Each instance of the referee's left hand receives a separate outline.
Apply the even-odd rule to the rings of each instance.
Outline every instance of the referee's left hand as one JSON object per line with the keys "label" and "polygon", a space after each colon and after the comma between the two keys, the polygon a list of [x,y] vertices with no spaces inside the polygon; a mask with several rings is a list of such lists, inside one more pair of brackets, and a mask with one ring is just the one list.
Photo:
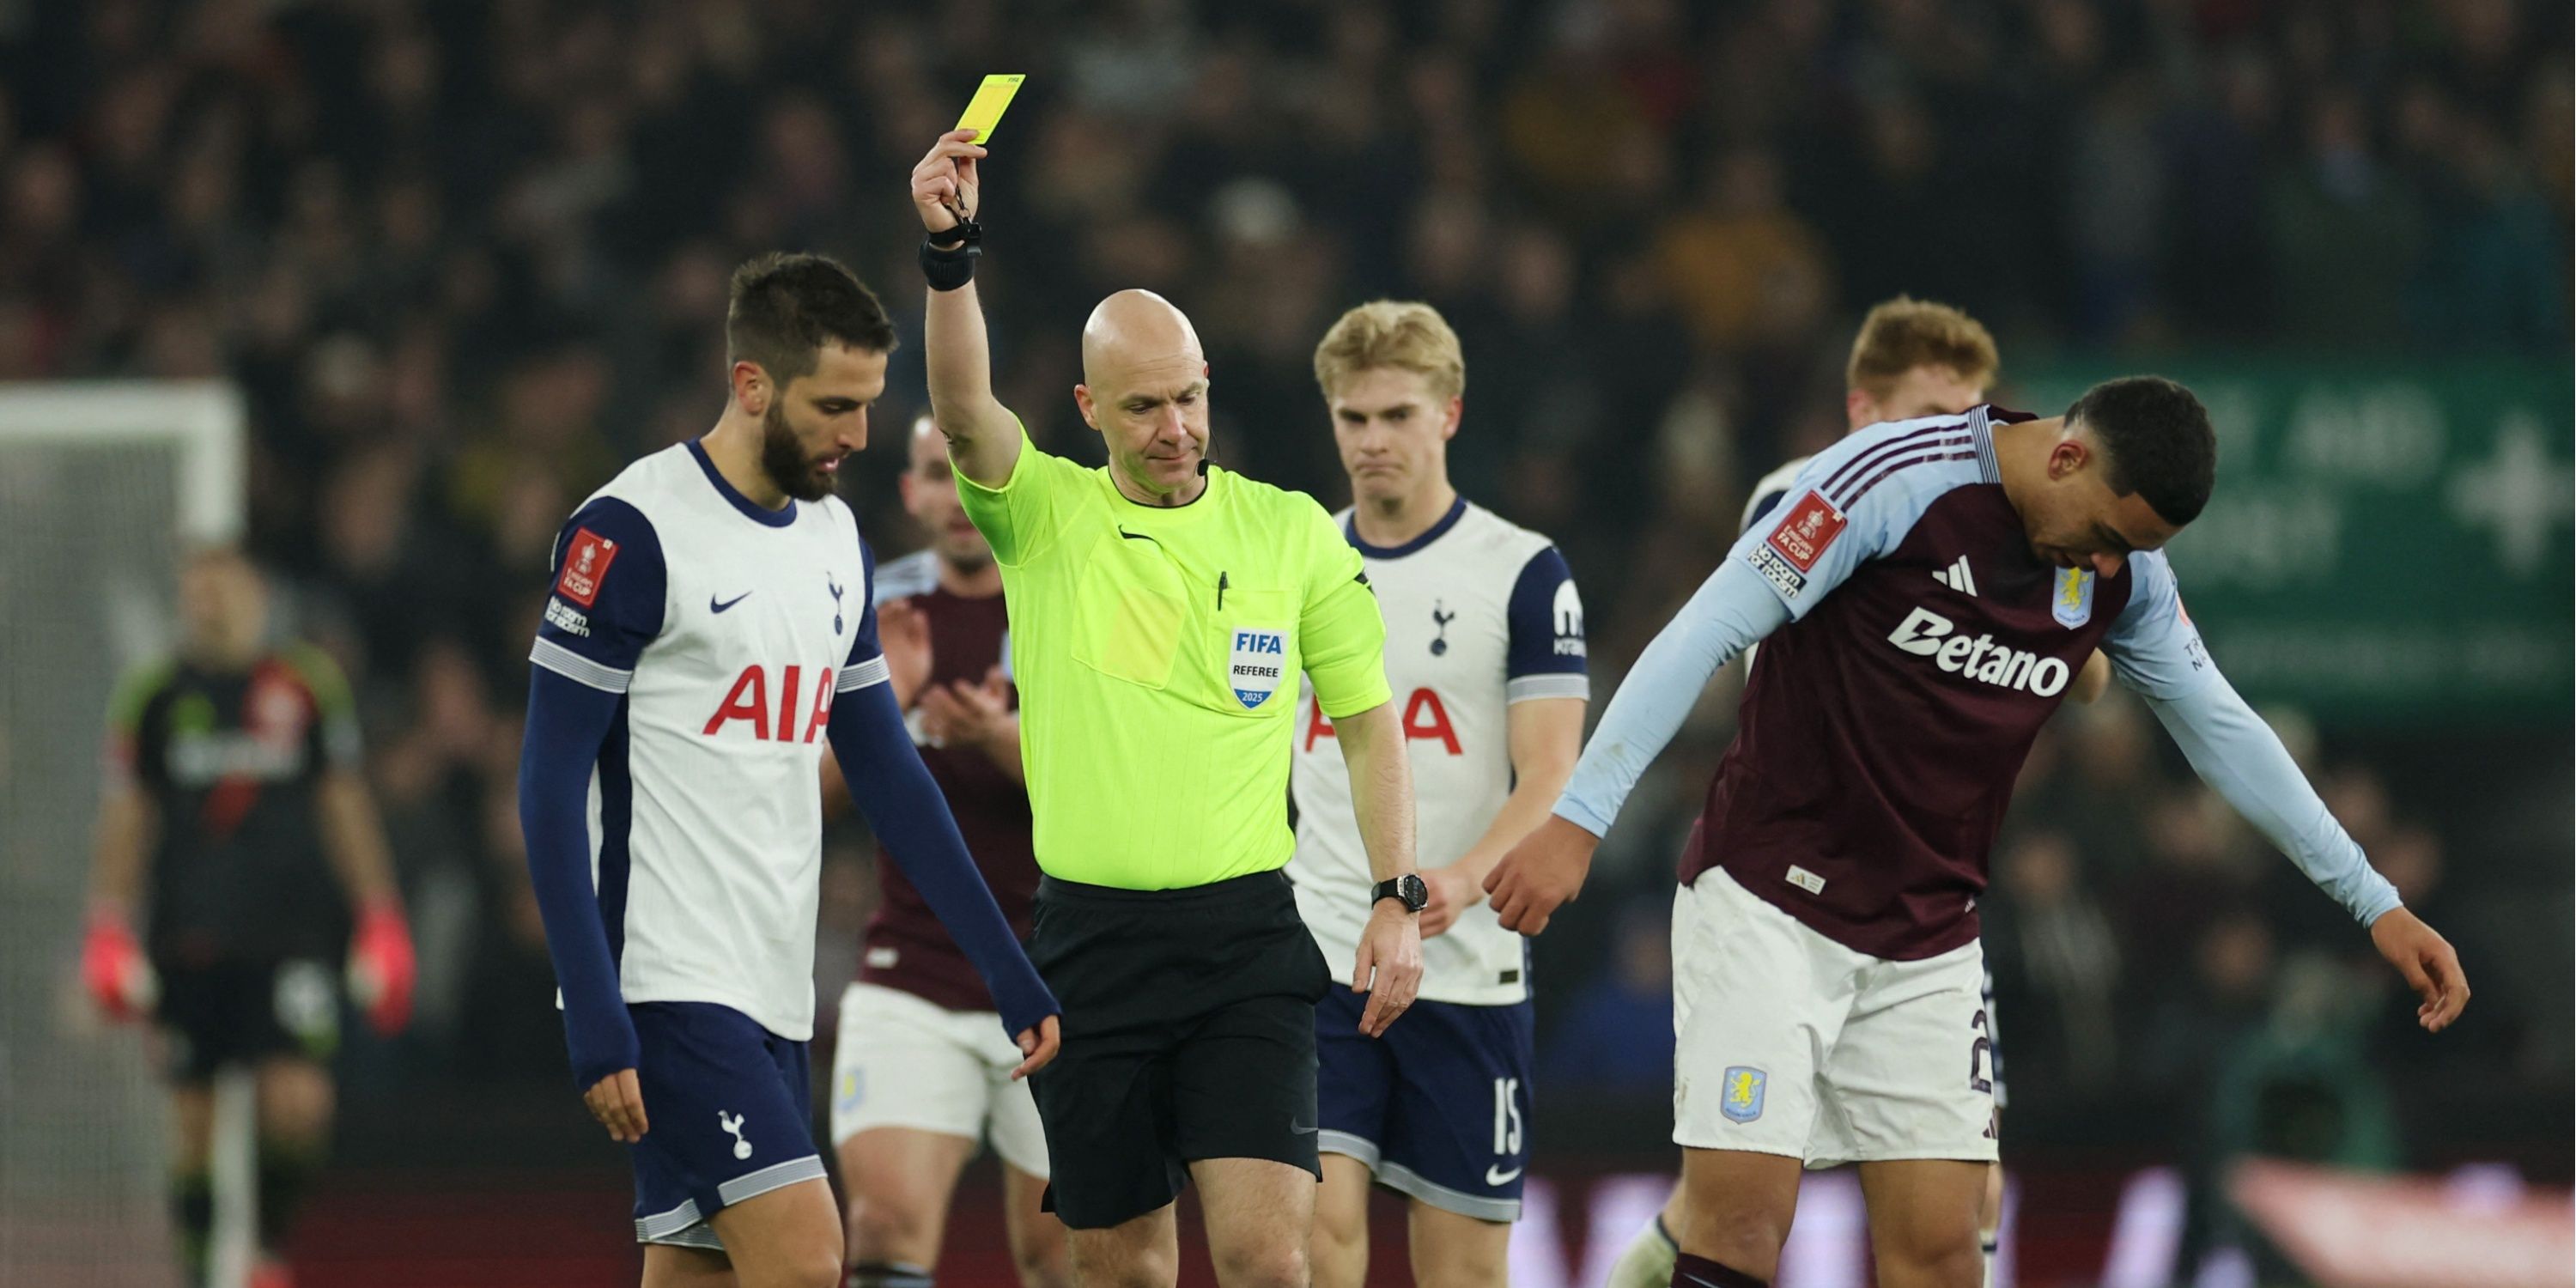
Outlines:
{"label": "referee's left hand", "polygon": [[1353,991],[1370,994],[1358,1028],[1367,1036],[1379,1038],[1414,1001],[1418,993],[1424,968],[1418,917],[1394,900],[1379,900],[1360,938],[1353,974]]}
{"label": "referee's left hand", "polygon": [[1060,1029],[1058,1016],[1048,1015],[1034,1028],[1021,1031],[1014,1039],[1026,1059],[1011,1072],[1010,1077],[1014,1081],[1026,1078],[1055,1058],[1060,1044]]}

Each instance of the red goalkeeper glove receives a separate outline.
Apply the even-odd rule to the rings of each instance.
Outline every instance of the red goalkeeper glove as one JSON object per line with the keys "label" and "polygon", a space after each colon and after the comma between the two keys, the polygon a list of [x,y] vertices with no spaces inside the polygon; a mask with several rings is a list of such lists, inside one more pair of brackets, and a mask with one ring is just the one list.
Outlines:
{"label": "red goalkeeper glove", "polygon": [[372,1027],[381,1034],[389,1037],[403,1030],[410,1016],[416,973],[414,947],[400,906],[386,901],[363,910],[352,939],[348,969],[350,992]]}
{"label": "red goalkeeper glove", "polygon": [[94,913],[90,920],[82,949],[82,979],[94,1003],[113,1021],[137,1020],[150,1014],[157,1001],[157,976],[123,918],[107,913]]}

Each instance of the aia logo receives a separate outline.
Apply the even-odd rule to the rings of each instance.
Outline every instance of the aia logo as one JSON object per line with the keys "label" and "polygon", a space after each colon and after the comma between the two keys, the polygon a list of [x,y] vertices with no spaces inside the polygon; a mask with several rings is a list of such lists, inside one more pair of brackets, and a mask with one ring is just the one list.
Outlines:
{"label": "aia logo", "polygon": [[[1463,749],[1443,703],[1434,689],[1417,688],[1406,700],[1402,725],[1406,741],[1438,741],[1451,756],[1463,755]],[[1319,740],[1337,736],[1329,720],[1322,714],[1319,703],[1311,703],[1309,723],[1303,737],[1303,750],[1312,751]]]}
{"label": "aia logo", "polygon": [[[748,725],[750,734],[756,740],[811,744],[826,731],[834,693],[832,667],[820,668],[814,680],[810,704],[802,698],[803,667],[791,664],[778,669],[776,704],[771,703],[771,673],[764,664],[746,666],[701,731],[705,736],[721,736],[727,725],[738,721]],[[800,732],[799,715],[804,717]]]}

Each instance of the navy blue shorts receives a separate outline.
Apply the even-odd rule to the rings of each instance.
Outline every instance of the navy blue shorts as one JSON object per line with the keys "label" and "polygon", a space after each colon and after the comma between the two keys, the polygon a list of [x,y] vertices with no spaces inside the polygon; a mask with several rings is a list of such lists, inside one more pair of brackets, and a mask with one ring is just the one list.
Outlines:
{"label": "navy blue shorts", "polygon": [[638,1242],[723,1250],[708,1220],[719,1208],[798,1182],[826,1176],[811,1129],[808,1043],[780,1038],[737,1010],[712,1003],[652,1002],[629,1005],[641,1052],[637,1072],[647,1120],[647,1134],[630,1149],[636,1180],[635,1224]]}
{"label": "navy blue shorts", "polygon": [[1534,1023],[1532,1002],[1493,1006],[1417,1001],[1377,1040],[1357,1031],[1368,998],[1337,984],[1317,1006],[1319,1149],[1352,1157],[1369,1166],[1377,1182],[1436,1208],[1483,1220],[1507,1222],[1517,1220],[1527,1153]]}

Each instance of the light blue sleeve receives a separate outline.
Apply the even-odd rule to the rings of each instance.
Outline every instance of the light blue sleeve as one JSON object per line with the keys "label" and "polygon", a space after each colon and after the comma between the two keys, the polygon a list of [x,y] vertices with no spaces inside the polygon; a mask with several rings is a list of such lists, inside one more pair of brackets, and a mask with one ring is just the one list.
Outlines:
{"label": "light blue sleeve", "polygon": [[2402,903],[2394,887],[2371,867],[2361,849],[2333,817],[2274,732],[2211,666],[2206,679],[2175,697],[2146,696],[2146,704],[2178,744],[2197,773],[2318,886],[2366,926]]}
{"label": "light blue sleeve", "polygon": [[2186,696],[2220,677],[2198,632],[2183,608],[2176,579],[2164,552],[2135,553],[2128,561],[2128,575],[2135,579],[2128,604],[2104,636],[2102,647],[2122,683],[2145,697],[2170,699]]}
{"label": "light blue sleeve", "polygon": [[1627,673],[1594,732],[1553,812],[1597,836],[1605,834],[1645,769],[1672,738],[1718,667],[1789,621],[1789,608],[1745,562],[1729,557],[1647,647]]}

